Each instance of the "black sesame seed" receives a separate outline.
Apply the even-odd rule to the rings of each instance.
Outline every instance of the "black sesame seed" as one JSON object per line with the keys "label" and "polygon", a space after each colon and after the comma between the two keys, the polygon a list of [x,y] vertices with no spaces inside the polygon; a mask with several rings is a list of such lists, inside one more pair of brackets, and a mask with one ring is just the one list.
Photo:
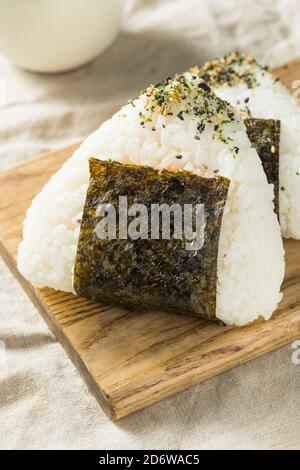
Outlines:
{"label": "black sesame seed", "polygon": [[206,83],[199,83],[198,86],[198,88],[204,89],[203,90],[208,92],[212,90],[211,89]]}
{"label": "black sesame seed", "polygon": [[177,159],[182,159],[182,155],[178,155],[174,157]]}
{"label": "black sesame seed", "polygon": [[177,115],[178,118],[183,121],[184,119],[183,115],[183,111],[180,111]]}
{"label": "black sesame seed", "polygon": [[247,103],[249,102],[250,98],[251,97],[246,97],[248,98],[245,98],[244,102]]}
{"label": "black sesame seed", "polygon": [[205,128],[205,123],[200,123],[197,125],[197,129],[199,132],[203,132]]}

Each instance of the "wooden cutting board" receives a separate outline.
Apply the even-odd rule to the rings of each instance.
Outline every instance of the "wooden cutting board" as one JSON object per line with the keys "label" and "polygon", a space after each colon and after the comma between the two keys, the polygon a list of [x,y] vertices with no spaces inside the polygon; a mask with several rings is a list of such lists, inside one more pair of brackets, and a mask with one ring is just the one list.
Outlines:
{"label": "wooden cutting board", "polygon": [[[10,269],[19,281],[73,361],[82,377],[106,413],[113,419],[119,419],[201,381],[276,348],[300,336],[300,242],[285,241],[287,270],[283,288],[284,297],[277,311],[270,321],[257,323],[241,328],[225,327],[190,317],[158,312],[141,314],[90,301],[68,294],[48,289],[36,289],[23,278],[16,268],[16,251],[21,237],[22,221],[33,196],[37,194],[50,177],[72,153],[76,146],[50,153],[0,174],[0,252]],[[274,70],[287,86],[300,77],[300,59]]]}

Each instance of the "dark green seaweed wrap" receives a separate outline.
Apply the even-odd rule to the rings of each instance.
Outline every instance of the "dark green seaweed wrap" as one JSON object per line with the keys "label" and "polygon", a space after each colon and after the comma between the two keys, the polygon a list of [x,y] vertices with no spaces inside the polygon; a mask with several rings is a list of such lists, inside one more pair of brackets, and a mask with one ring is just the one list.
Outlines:
{"label": "dark green seaweed wrap", "polygon": [[281,124],[279,120],[252,119],[245,119],[245,123],[248,136],[251,143],[256,150],[260,158],[269,183],[274,185],[274,205],[276,214],[279,216],[279,163],[280,141],[280,134]]}
{"label": "dark green seaweed wrap", "polygon": [[[100,301],[120,305],[131,309],[173,311],[216,320],[217,257],[219,237],[223,212],[227,197],[230,180],[222,177],[204,178],[185,171],[175,172],[154,169],[150,167],[124,164],[90,158],[90,180],[83,214],[75,264],[74,279],[74,288],[78,295]],[[128,209],[132,203],[143,203],[151,214],[151,204],[193,204],[204,204],[206,224],[203,247],[197,251],[186,250],[185,239],[147,239],[118,239],[99,239],[95,230],[101,218],[96,216],[96,211],[100,204],[112,204],[116,210],[117,229],[119,229],[118,209],[119,195],[128,197]],[[128,217],[129,224],[132,218]]]}

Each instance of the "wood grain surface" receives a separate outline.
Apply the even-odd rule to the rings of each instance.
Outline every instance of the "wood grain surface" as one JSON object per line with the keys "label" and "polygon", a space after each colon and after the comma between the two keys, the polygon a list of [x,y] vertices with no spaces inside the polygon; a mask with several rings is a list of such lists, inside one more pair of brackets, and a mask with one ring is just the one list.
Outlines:
{"label": "wood grain surface", "polygon": [[[35,194],[40,190],[50,177],[72,153],[76,145],[57,152],[50,153],[0,174],[0,252],[10,269],[19,281],[75,364],[79,372],[106,413],[113,419],[119,419],[201,381],[276,348],[300,336],[300,241],[285,241],[287,268],[283,289],[284,297],[276,313],[269,322],[259,321],[249,326],[241,328],[225,327],[190,317],[160,312],[138,313],[90,301],[68,294],[50,289],[36,289],[21,276],[16,267],[17,246],[21,237],[22,223],[26,210]],[[275,73],[289,86],[293,80],[300,79],[300,59],[275,69]]]}

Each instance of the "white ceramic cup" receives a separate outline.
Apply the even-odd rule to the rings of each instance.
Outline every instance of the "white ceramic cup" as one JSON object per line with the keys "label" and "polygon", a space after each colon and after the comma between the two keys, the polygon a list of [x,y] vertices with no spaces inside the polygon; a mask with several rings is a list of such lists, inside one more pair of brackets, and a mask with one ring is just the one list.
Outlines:
{"label": "white ceramic cup", "polygon": [[60,72],[75,68],[92,60],[109,46],[118,34],[120,28],[122,8],[122,0],[0,0],[0,52],[14,63],[22,68],[38,72]]}

